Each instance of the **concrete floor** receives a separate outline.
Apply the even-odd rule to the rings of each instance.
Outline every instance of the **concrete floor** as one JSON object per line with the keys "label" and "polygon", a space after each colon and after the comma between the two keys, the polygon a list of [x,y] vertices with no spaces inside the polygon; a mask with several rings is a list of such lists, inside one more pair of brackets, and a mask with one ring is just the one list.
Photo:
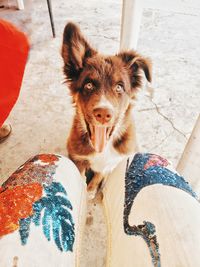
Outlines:
{"label": "concrete floor", "polygon": [[[62,70],[62,61],[60,55],[62,32],[66,21],[74,21],[80,24],[82,29],[95,46],[105,53],[114,53],[118,51],[119,45],[120,22],[121,14],[121,0],[104,0],[100,1],[94,0],[81,1],[75,0],[71,1],[63,0],[52,1],[53,10],[57,36],[54,40],[51,35],[51,31],[46,2],[37,0],[33,1],[26,0],[24,11],[18,11],[13,8],[9,9],[0,9],[0,17],[13,22],[30,36],[31,50],[25,73],[20,96],[18,101],[8,119],[13,128],[13,134],[8,140],[0,145],[0,176],[2,182],[20,165],[35,154],[48,152],[66,155],[66,136],[71,124],[73,113],[66,86],[62,84],[63,77]],[[168,158],[176,166],[199,113],[200,99],[199,89],[200,81],[200,73],[199,69],[200,61],[200,5],[198,0],[183,1],[185,0],[167,1],[168,7],[166,1],[152,0],[146,2],[143,14],[138,46],[138,51],[152,59],[153,63],[153,96],[146,91],[142,92],[139,96],[134,115],[136,120],[138,140],[142,151],[153,152]],[[82,266],[93,267],[105,267],[106,243],[106,229],[101,204],[90,204],[88,208],[88,221],[83,242]],[[9,0],[10,5],[14,4]]]}

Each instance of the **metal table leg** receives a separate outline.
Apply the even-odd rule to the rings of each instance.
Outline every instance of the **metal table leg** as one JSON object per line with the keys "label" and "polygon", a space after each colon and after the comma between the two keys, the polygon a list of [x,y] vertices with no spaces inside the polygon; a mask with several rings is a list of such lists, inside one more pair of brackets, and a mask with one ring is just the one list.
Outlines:
{"label": "metal table leg", "polygon": [[55,32],[55,28],[53,18],[52,9],[51,4],[51,0],[47,0],[48,9],[50,18],[51,25],[53,37],[55,38],[56,37]]}

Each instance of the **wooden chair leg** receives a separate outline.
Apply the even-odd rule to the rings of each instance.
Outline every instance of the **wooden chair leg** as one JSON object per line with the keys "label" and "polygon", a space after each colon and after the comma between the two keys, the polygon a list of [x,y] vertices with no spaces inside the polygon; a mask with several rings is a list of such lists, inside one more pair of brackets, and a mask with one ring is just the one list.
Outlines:
{"label": "wooden chair leg", "polygon": [[121,29],[120,46],[120,50],[127,49],[136,49],[140,27],[141,20],[143,8],[143,0],[123,0],[122,15]]}
{"label": "wooden chair leg", "polygon": [[24,10],[24,1],[22,0],[17,0],[17,5],[19,10]]}
{"label": "wooden chair leg", "polygon": [[199,177],[200,169],[200,163],[199,165],[200,159],[200,115],[199,115],[191,135],[187,143],[183,153],[177,167],[177,171],[186,177],[193,187],[195,191],[199,193],[200,195],[200,181]]}

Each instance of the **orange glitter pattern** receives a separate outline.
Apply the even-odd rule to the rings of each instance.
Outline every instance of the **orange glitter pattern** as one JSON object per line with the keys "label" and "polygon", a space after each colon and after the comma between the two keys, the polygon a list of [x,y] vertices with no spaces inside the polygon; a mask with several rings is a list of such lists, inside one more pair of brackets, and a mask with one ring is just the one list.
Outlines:
{"label": "orange glitter pattern", "polygon": [[165,167],[169,165],[169,162],[165,159],[157,155],[152,154],[147,162],[144,167],[144,170],[146,170],[151,167],[156,166],[160,166]]}
{"label": "orange glitter pattern", "polygon": [[60,159],[55,155],[51,154],[40,154],[42,155],[38,155],[38,159],[45,163],[49,163],[50,164],[54,163]]}
{"label": "orange glitter pattern", "polygon": [[34,183],[30,184],[21,186],[17,186],[13,188],[9,188],[5,189],[1,187],[0,190],[0,237],[16,230],[19,228],[19,220],[23,218],[27,218],[33,214],[33,211],[32,206],[35,201],[39,200],[42,196],[42,186],[38,183]]}

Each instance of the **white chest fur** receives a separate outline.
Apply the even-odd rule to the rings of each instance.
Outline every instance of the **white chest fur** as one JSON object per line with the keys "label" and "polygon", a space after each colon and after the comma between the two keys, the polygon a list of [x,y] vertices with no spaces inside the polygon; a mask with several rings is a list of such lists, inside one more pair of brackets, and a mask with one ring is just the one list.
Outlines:
{"label": "white chest fur", "polygon": [[97,153],[89,158],[91,166],[91,169],[96,172],[100,172],[102,175],[106,175],[110,173],[123,159],[126,156],[119,153],[114,149],[111,141],[109,141],[102,153]]}

